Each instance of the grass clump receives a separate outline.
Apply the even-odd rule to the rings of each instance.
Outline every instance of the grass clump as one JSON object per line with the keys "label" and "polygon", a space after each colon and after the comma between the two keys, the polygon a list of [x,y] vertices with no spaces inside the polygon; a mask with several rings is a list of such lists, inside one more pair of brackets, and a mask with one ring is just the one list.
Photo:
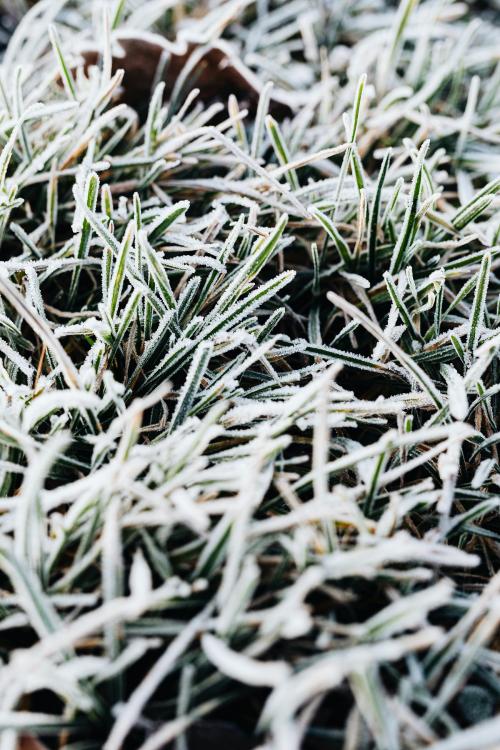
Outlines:
{"label": "grass clump", "polygon": [[14,750],[35,737],[49,748],[98,750],[222,747],[462,750],[500,745],[498,627],[500,617],[498,408],[499,298],[499,38],[493,1],[476,14],[474,4],[368,0],[352,2],[109,2],[43,0],[28,10],[24,3],[5,5],[6,29],[16,24],[0,68],[0,587],[0,750]]}

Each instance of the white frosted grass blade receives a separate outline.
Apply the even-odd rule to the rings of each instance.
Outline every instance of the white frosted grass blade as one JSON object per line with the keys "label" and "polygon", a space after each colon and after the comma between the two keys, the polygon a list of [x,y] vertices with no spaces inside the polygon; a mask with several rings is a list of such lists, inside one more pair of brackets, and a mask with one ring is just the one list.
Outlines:
{"label": "white frosted grass blade", "polygon": [[7,277],[0,274],[0,292],[8,301],[41,339],[52,353],[66,381],[69,388],[78,388],[79,380],[78,372],[73,363],[45,321],[39,316],[35,312],[22,296],[19,292],[17,288]]}
{"label": "white frosted grass blade", "polygon": [[467,347],[470,351],[474,351],[477,347],[481,333],[481,329],[484,321],[486,295],[488,289],[489,277],[491,266],[491,253],[486,251],[482,261],[478,276],[467,338]]}
{"label": "white frosted grass blade", "polygon": [[179,396],[170,426],[170,432],[176,429],[187,417],[194,400],[196,397],[213,352],[213,346],[209,343],[202,343],[196,350],[182,390]]}
{"label": "white frosted grass blade", "polygon": [[484,750],[495,750],[500,741],[500,717],[497,717],[483,721],[472,727],[467,728],[458,733],[447,738],[433,743],[429,746],[430,750],[468,750],[475,747]]}
{"label": "white frosted grass blade", "polygon": [[210,608],[207,608],[199,615],[192,619],[188,626],[174,639],[143,680],[134,691],[129,699],[122,709],[104,745],[104,750],[119,750],[124,740],[130,732],[141,713],[143,707],[165,677],[176,665],[178,660],[206,622]]}
{"label": "white frosted grass blade", "polygon": [[356,320],[369,332],[376,338],[382,342],[402,365],[429,395],[437,407],[441,408],[443,404],[441,395],[430,379],[415,361],[410,357],[372,321],[356,307],[335,293],[329,292],[327,296],[329,300]]}
{"label": "white frosted grass blade", "polygon": [[456,420],[461,421],[465,420],[467,416],[469,408],[467,391],[464,380],[454,368],[450,366],[443,366],[444,372],[448,385],[448,395],[449,409],[451,414]]}
{"label": "white frosted grass blade", "polygon": [[222,640],[206,632],[202,639],[202,647],[208,659],[224,674],[247,685],[275,687],[285,682],[291,673],[291,669],[286,662],[269,662],[253,659],[241,653],[236,652],[228,647]]}
{"label": "white frosted grass blade", "polygon": [[310,699],[335,687],[349,674],[379,661],[396,661],[409,651],[427,648],[440,639],[441,631],[437,628],[429,627],[417,633],[379,642],[370,646],[360,646],[343,649],[336,653],[320,657],[315,664],[296,673],[283,684],[275,688],[268,700],[261,718],[263,725],[268,725],[277,732],[286,720],[291,720],[297,710]]}

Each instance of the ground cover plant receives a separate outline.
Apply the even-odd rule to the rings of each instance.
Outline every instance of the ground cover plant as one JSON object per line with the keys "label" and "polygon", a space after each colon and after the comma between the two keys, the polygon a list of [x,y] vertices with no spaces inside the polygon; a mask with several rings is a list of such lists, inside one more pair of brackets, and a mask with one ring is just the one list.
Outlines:
{"label": "ground cover plant", "polygon": [[498,625],[500,618],[499,320],[500,61],[499,4],[427,0],[241,0],[193,2],[178,0],[41,0],[37,3],[4,2],[1,22],[0,137],[0,750],[23,748],[194,750],[198,748],[464,750],[500,747]]}

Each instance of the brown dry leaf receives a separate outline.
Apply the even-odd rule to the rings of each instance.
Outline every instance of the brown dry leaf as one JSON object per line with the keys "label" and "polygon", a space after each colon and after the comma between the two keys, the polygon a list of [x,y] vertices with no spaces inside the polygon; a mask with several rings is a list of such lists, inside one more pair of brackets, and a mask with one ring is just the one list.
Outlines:
{"label": "brown dry leaf", "polygon": [[[234,57],[229,47],[223,41],[204,46],[195,42],[173,44],[159,36],[150,34],[143,36],[119,36],[117,41],[122,54],[113,56],[113,73],[120,69],[125,70],[120,99],[143,115],[149,102],[156,73],[163,56],[166,61],[163,76],[166,98],[168,99],[186,63],[194,64],[189,80],[189,86],[200,90],[199,98],[205,103],[216,101],[226,102],[229,95],[234,94],[242,108],[248,108],[251,113],[255,112],[260,92],[260,84],[257,78],[241,61]],[[272,94],[269,110],[276,118],[281,119],[292,114],[292,109],[284,92]],[[99,53],[96,49],[81,52],[85,70],[98,63]]]}
{"label": "brown dry leaf", "polygon": [[48,750],[48,748],[33,737],[24,735],[20,738],[17,746],[17,750]]}

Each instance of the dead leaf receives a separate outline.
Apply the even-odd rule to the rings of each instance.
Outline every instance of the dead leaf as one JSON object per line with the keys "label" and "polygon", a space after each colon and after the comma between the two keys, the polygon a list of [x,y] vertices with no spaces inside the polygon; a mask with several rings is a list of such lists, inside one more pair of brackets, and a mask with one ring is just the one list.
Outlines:
{"label": "dead leaf", "polygon": [[17,750],[48,750],[48,748],[33,737],[24,735],[20,738],[17,746]]}
{"label": "dead leaf", "polygon": [[[220,101],[226,103],[229,95],[234,94],[237,98],[241,108],[248,108],[251,113],[255,113],[261,87],[257,78],[234,54],[229,46],[222,41],[205,46],[195,42],[185,42],[172,43],[157,34],[118,36],[117,41],[119,52],[113,56],[112,67],[113,74],[120,69],[125,70],[119,99],[144,116],[151,96],[153,83],[162,57],[166,60],[162,79],[165,83],[165,95],[168,100],[185,65],[190,61],[194,65],[188,80],[190,88],[200,89],[199,98],[205,103]],[[292,114],[292,109],[285,92],[277,92],[271,96],[269,111],[280,120]],[[82,51],[85,72],[99,61],[99,51],[95,49]]]}

